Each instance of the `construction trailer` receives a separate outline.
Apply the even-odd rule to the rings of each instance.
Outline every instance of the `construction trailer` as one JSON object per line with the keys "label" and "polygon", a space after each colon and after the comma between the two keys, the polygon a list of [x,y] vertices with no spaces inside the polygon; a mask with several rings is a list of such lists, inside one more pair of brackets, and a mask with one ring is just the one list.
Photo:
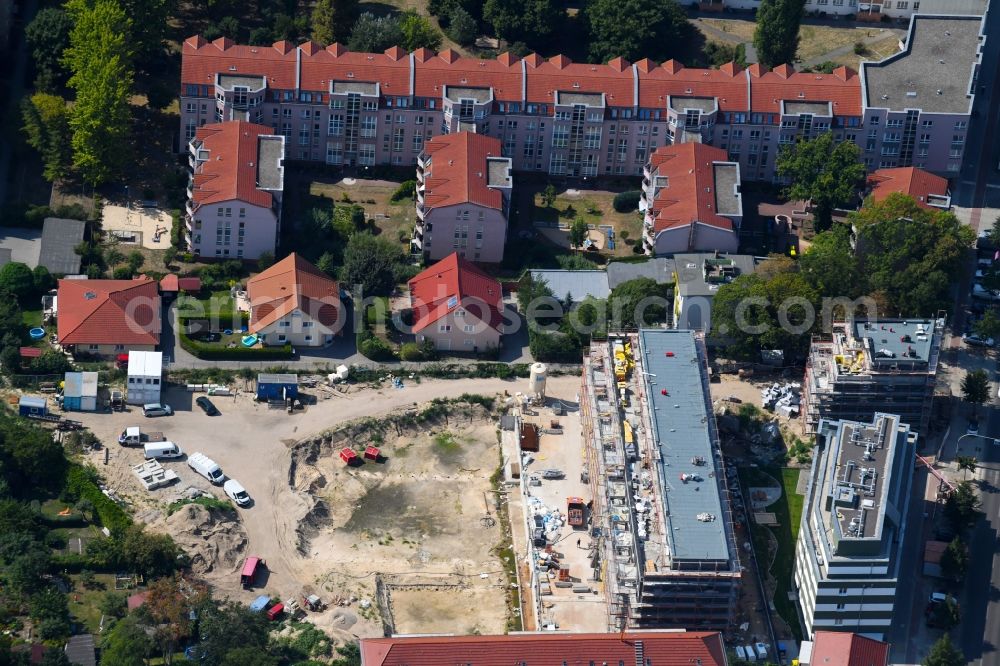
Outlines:
{"label": "construction trailer", "polygon": [[161,402],[161,396],[163,356],[162,352],[140,351],[130,351],[128,355],[127,386],[126,402],[131,405],[141,405]]}
{"label": "construction trailer", "polygon": [[98,372],[67,372],[65,375],[62,407],[64,411],[97,411],[98,384]]}
{"label": "construction trailer", "polygon": [[282,374],[262,373],[258,375],[256,397],[258,401],[281,401],[298,397],[298,377],[294,374]]}
{"label": "construction trailer", "polygon": [[18,409],[19,415],[28,417],[35,416],[43,416],[48,414],[47,401],[45,397],[31,396],[20,396],[18,403]]}

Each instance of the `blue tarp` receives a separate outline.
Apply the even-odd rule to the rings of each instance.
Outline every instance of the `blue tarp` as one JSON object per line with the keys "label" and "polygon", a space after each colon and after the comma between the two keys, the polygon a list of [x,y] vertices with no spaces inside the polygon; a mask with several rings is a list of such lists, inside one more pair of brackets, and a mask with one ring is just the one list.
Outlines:
{"label": "blue tarp", "polygon": [[253,612],[260,612],[264,610],[267,606],[270,601],[270,597],[267,595],[260,595],[252,601],[249,608]]}

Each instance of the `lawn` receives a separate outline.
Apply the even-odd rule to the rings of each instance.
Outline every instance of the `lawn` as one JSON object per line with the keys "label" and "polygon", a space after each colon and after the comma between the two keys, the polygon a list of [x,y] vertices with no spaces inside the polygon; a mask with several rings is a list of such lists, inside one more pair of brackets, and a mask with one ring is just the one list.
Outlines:
{"label": "lawn", "polygon": [[41,308],[36,310],[22,310],[22,321],[23,325],[29,328],[36,327],[40,327],[42,324],[42,312]]}
{"label": "lawn", "polygon": [[357,204],[364,207],[366,219],[374,219],[377,233],[388,239],[404,244],[408,247],[416,217],[414,202],[408,198],[398,202],[391,202],[391,195],[400,186],[399,182],[380,180],[366,180],[358,179],[353,186],[345,184],[343,180],[332,182],[313,181],[308,188],[310,196],[328,198],[336,204]]}
{"label": "lawn", "polygon": [[74,574],[70,576],[73,583],[73,590],[69,596],[69,610],[74,621],[83,624],[89,633],[98,634],[100,629],[100,622],[102,614],[99,608],[101,600],[107,592],[114,590],[114,574],[93,574],[93,579],[89,585],[85,585],[80,574]]}
{"label": "lawn", "polygon": [[787,468],[742,468],[740,472],[744,492],[754,485],[771,485],[770,481],[764,482],[764,476],[780,479],[783,490],[782,498],[767,509],[775,514],[778,525],[773,528],[758,525],[751,520],[751,529],[759,566],[766,569],[768,564],[769,542],[766,530],[770,530],[777,542],[778,549],[770,568],[775,582],[773,601],[776,611],[789,626],[796,639],[801,640],[801,632],[795,603],[787,598],[792,584],[792,574],[794,567],[796,543],[803,509],[804,497],[795,493],[801,469]]}
{"label": "lawn", "polygon": [[205,316],[221,313],[231,313],[236,311],[236,304],[229,289],[208,292],[203,290],[198,296],[184,295],[178,297],[178,313],[180,317]]}
{"label": "lawn", "polygon": [[641,242],[642,218],[637,212],[629,213],[618,213],[613,206],[615,192],[596,190],[584,190],[572,195],[566,191],[559,192],[552,207],[543,206],[541,191],[534,194],[533,222],[547,224],[558,223],[566,228],[577,219],[582,219],[594,228],[607,224],[614,228],[616,236],[616,249],[610,252],[606,247],[601,253],[613,256],[631,256],[633,247],[625,242],[626,238]]}

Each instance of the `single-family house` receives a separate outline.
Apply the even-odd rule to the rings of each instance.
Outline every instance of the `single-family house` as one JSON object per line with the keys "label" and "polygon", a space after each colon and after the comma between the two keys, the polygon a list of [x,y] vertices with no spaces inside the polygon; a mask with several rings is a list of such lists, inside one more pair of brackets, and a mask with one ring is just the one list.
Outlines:
{"label": "single-family house", "polygon": [[238,120],[200,126],[189,146],[191,175],[188,187],[185,222],[187,243],[192,252],[203,257],[258,259],[263,253],[275,253],[280,227],[284,167],[285,137],[277,134],[271,127]]}
{"label": "single-family house", "polygon": [[816,631],[812,641],[802,641],[797,662],[802,666],[888,666],[890,644],[856,632],[844,631],[834,631],[830,630]]}
{"label": "single-family house", "polygon": [[644,215],[643,240],[646,253],[659,256],[687,252],[737,252],[739,244],[739,230],[743,214],[740,187],[740,168],[738,163],[729,160],[725,150],[700,143],[683,143],[659,148],[652,155],[644,170],[640,208]]}
{"label": "single-family house", "polygon": [[247,281],[247,295],[250,305],[249,331],[257,335],[264,345],[291,345],[301,347],[317,347],[330,345],[336,336],[341,334],[345,321],[338,283],[295,252]]}
{"label": "single-family house", "polygon": [[417,161],[416,178],[416,221],[411,246],[415,252],[422,253],[427,260],[437,261],[456,251],[462,257],[485,263],[500,263],[503,257],[512,187],[512,160],[501,155],[501,142],[495,138],[466,131],[437,137],[427,142]]}
{"label": "single-family house", "polygon": [[444,259],[432,265],[409,281],[410,302],[413,313],[413,330],[418,342],[432,340],[438,350],[476,352],[499,347],[504,329],[502,291],[500,283],[454,251]]}
{"label": "single-family house", "polygon": [[57,293],[58,309],[57,336],[59,344],[65,347],[74,347],[75,351],[104,356],[113,356],[133,350],[142,351],[153,351],[160,342],[161,322],[161,308],[157,282],[145,276],[129,280],[89,280],[65,279],[59,280]]}

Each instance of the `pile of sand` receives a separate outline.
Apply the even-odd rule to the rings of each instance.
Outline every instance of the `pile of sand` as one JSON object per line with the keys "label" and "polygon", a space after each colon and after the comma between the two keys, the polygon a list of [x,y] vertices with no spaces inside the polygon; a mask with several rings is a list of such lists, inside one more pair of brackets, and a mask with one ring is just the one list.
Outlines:
{"label": "pile of sand", "polygon": [[248,541],[246,533],[235,515],[216,510],[210,510],[198,504],[189,504],[182,507],[170,516],[163,520],[159,526],[173,537],[191,559],[191,568],[194,573],[201,575],[213,572],[218,573],[228,573],[236,570],[242,562]]}

